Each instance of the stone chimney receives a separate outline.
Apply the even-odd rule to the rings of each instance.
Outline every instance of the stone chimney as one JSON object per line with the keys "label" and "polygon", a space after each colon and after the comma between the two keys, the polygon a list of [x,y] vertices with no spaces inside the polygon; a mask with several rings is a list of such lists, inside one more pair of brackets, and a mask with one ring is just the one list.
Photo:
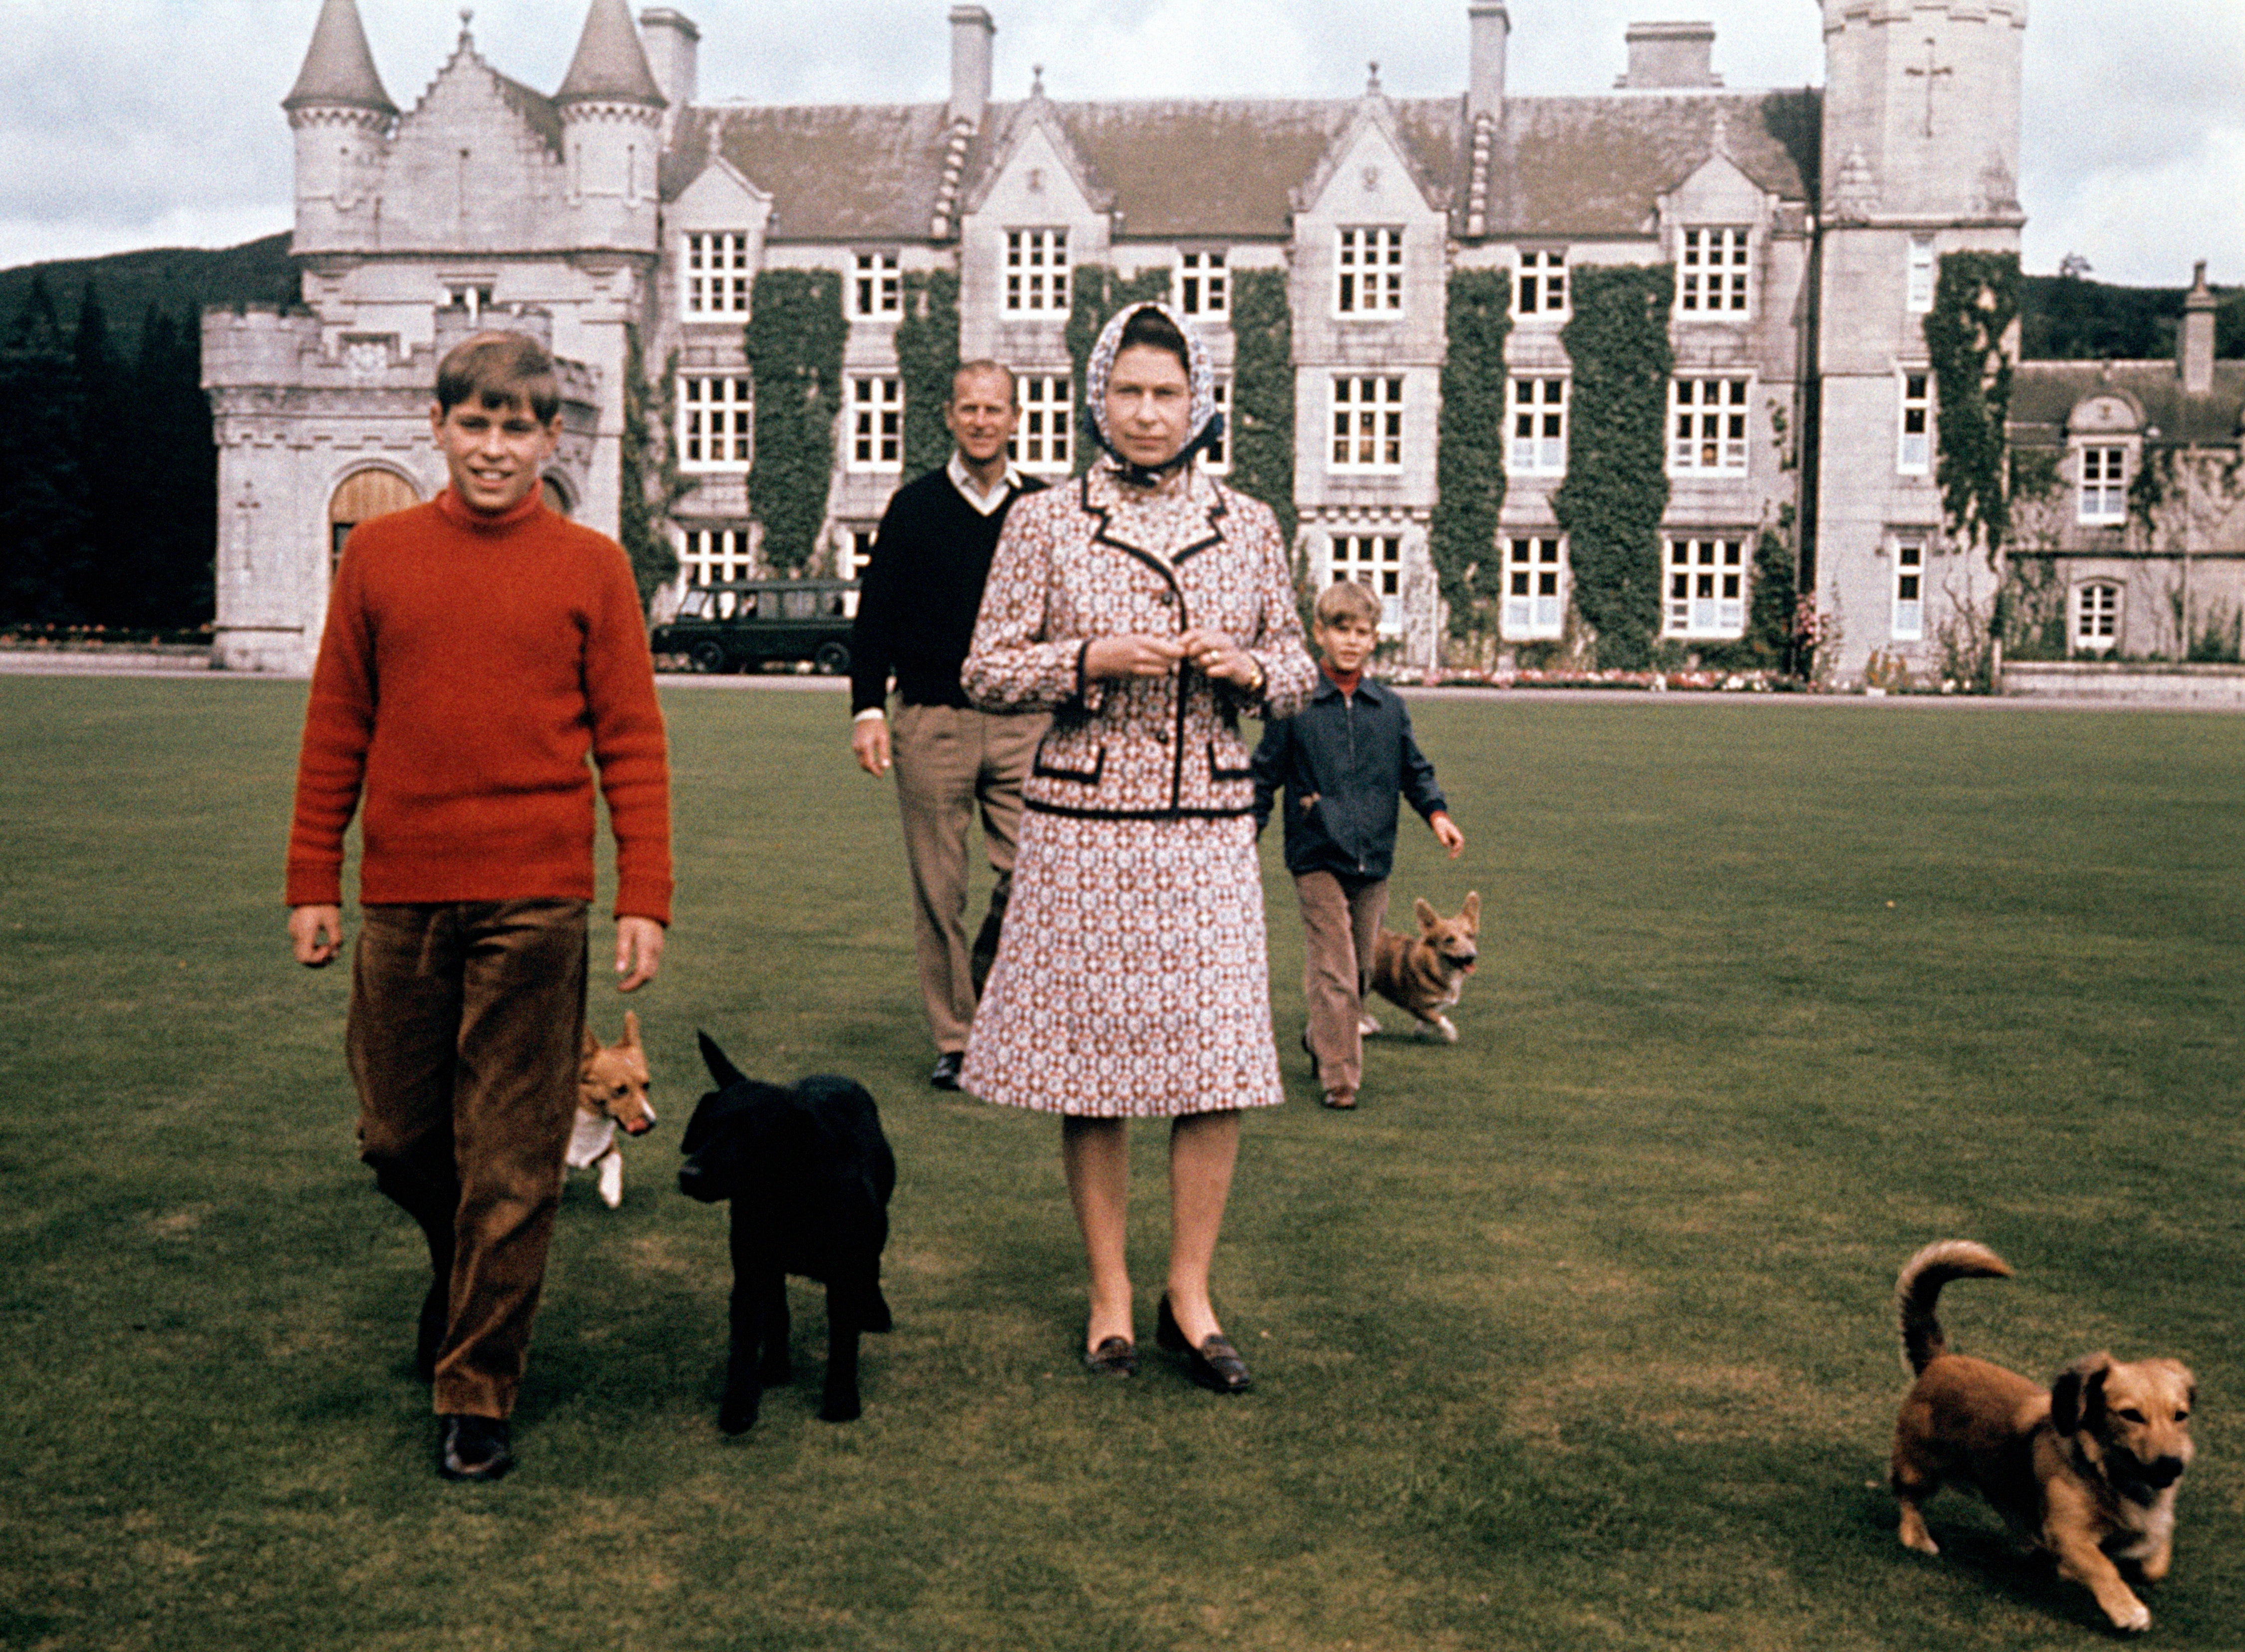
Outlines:
{"label": "stone chimney", "polygon": [[1467,111],[1468,125],[1483,112],[1498,119],[1502,116],[1509,28],[1509,12],[1502,0],[1473,0],[1468,6],[1470,37],[1470,63]]}
{"label": "stone chimney", "polygon": [[979,4],[955,5],[949,13],[952,39],[952,88],[948,114],[953,124],[963,120],[979,128],[991,93],[994,25],[987,10]]}
{"label": "stone chimney", "polygon": [[2182,324],[2180,332],[2180,363],[2183,391],[2189,395],[2207,395],[2212,389],[2215,347],[2217,300],[2207,282],[2207,262],[2200,260],[2195,266],[2194,285],[2186,296]]}
{"label": "stone chimney", "polygon": [[682,12],[668,7],[650,7],[639,13],[639,28],[648,65],[666,101],[665,137],[685,108],[697,101],[699,28]]}
{"label": "stone chimney", "polygon": [[1702,22],[1631,24],[1626,32],[1629,71],[1616,81],[1617,89],[1680,89],[1719,87],[1723,81],[1712,71],[1711,62],[1715,31],[1713,24]]}

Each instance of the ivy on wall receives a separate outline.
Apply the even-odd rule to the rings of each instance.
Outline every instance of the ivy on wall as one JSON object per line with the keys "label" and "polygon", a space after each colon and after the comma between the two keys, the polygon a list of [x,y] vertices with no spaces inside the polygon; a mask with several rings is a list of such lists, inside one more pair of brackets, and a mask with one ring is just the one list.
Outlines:
{"label": "ivy on wall", "polygon": [[1509,270],[1457,270],[1448,277],[1446,314],[1447,345],[1441,379],[1437,462],[1438,498],[1430,520],[1428,548],[1441,596],[1448,609],[1450,634],[1461,639],[1494,635],[1502,608],[1501,562],[1493,561],[1507,479],[1504,466],[1506,369],[1503,352],[1510,328],[1511,279]]}
{"label": "ivy on wall", "polygon": [[2019,312],[2021,278],[2018,254],[1966,250],[1943,255],[1933,303],[1923,323],[1937,391],[1936,476],[1949,529],[1963,546],[1982,546],[1992,557],[2002,547],[2009,530],[2009,502],[2005,484],[2006,426],[2013,371],[2007,339]]}
{"label": "ivy on wall", "polygon": [[750,504],[763,527],[762,561],[776,574],[797,575],[811,562],[824,521],[834,462],[836,424],[842,411],[841,368],[845,333],[840,276],[831,270],[784,269],[761,270],[756,276],[744,346],[755,381],[756,448],[748,482]]}
{"label": "ivy on wall", "polygon": [[1670,494],[1664,461],[1666,410],[1673,359],[1668,329],[1674,283],[1672,265],[1583,267],[1573,270],[1573,314],[1560,333],[1572,371],[1567,474],[1551,500],[1559,524],[1569,537],[1575,609],[1596,633],[1600,666],[1633,670],[1650,663],[1660,620],[1660,524]]}
{"label": "ivy on wall", "polygon": [[903,276],[903,309],[895,334],[903,398],[903,475],[909,479],[946,463],[953,443],[942,417],[960,363],[959,277],[954,271],[939,270],[906,272]]}
{"label": "ivy on wall", "polygon": [[659,385],[647,379],[638,329],[627,327],[624,374],[624,413],[620,456],[619,539],[629,559],[643,610],[656,590],[677,576],[679,564],[675,547],[661,526],[693,484],[680,473],[674,445],[671,397],[676,364],[675,353]]}
{"label": "ivy on wall", "polygon": [[1086,397],[1086,382],[1089,357],[1106,323],[1118,311],[1134,303],[1166,300],[1170,295],[1170,273],[1165,268],[1149,269],[1126,279],[1103,265],[1079,265],[1073,272],[1070,308],[1064,337],[1072,367],[1073,404],[1080,411],[1074,472],[1081,475],[1098,452]]}
{"label": "ivy on wall", "polygon": [[1276,514],[1285,544],[1294,546],[1299,523],[1294,489],[1296,376],[1292,355],[1292,317],[1284,269],[1246,269],[1231,271],[1231,317],[1234,351],[1228,436],[1231,486],[1270,506]]}

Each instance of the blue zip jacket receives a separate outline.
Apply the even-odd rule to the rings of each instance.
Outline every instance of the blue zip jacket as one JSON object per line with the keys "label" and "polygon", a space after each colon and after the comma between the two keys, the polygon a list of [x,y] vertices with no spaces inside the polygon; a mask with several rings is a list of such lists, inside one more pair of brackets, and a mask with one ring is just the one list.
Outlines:
{"label": "blue zip jacket", "polygon": [[1395,692],[1364,677],[1350,697],[1323,672],[1311,705],[1292,717],[1270,721],[1252,760],[1255,819],[1258,832],[1267,822],[1276,797],[1283,789],[1285,860],[1290,874],[1326,871],[1353,879],[1385,880],[1392,871],[1400,799],[1407,799],[1423,819],[1448,810],[1432,765],[1414,742],[1405,703]]}

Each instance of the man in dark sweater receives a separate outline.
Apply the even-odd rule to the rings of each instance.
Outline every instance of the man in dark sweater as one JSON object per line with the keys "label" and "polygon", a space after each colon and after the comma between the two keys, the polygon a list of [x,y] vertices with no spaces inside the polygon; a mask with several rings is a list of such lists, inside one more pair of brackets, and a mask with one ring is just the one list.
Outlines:
{"label": "man in dark sweater", "polygon": [[[918,973],[938,1057],[930,1081],[938,1089],[954,1090],[974,1009],[995,951],[1010,887],[1025,777],[1048,718],[987,713],[970,706],[959,681],[1005,513],[1014,499],[1044,485],[1015,471],[1006,454],[1019,414],[1014,376],[1002,364],[984,359],[960,368],[943,417],[957,446],[947,465],[899,488],[883,517],[861,591],[852,642],[852,751],[863,770],[877,778],[895,765],[901,822],[913,888]],[[997,877],[989,910],[971,947],[965,928],[968,838],[979,803],[988,861]],[[885,707],[892,673],[899,702],[892,730]]]}

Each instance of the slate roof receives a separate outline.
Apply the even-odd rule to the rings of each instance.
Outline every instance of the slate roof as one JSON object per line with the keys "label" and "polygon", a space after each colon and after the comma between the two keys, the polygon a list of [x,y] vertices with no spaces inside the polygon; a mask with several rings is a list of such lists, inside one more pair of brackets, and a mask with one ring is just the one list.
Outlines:
{"label": "slate roof", "polygon": [[573,59],[553,99],[557,104],[584,100],[635,102],[660,108],[667,105],[648,64],[641,42],[623,0],[592,0]]}
{"label": "slate roof", "polygon": [[354,0],[325,0],[298,78],[281,106],[289,110],[315,105],[360,106],[394,116],[398,112],[380,81]]}
{"label": "slate roof", "polygon": [[[1748,177],[1784,201],[1813,203],[1821,95],[1806,92],[1508,99],[1492,159],[1487,231],[1491,237],[1639,235],[1652,221],[1658,196],[1675,188],[1713,153],[1719,112],[1727,153]],[[1110,197],[1123,239],[1285,239],[1294,192],[1309,183],[1364,105],[1352,99],[1038,102],[1074,147],[1094,193]],[[899,105],[698,106],[682,118],[665,171],[664,194],[674,198],[716,152],[776,200],[775,240],[925,240],[938,197],[949,133],[945,104]],[[1411,162],[1440,204],[1461,211],[1466,200],[1468,136],[1462,98],[1388,100],[1383,107]],[[971,197],[1035,105],[994,103],[967,150],[964,194]]]}
{"label": "slate roof", "polygon": [[2068,416],[2078,404],[2103,391],[2116,391],[2132,398],[2143,411],[2146,425],[2157,430],[2160,444],[2236,445],[2245,425],[2245,359],[2216,360],[2209,394],[2186,396],[2176,364],[2171,361],[2025,361],[2016,366],[2008,427],[2013,442],[2024,446],[2063,445]]}

